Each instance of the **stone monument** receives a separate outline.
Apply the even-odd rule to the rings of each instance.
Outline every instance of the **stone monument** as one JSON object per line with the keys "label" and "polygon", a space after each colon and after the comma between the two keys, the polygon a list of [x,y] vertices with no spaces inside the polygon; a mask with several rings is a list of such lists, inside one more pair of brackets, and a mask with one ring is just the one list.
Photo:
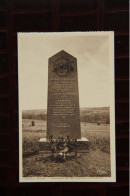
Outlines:
{"label": "stone monument", "polygon": [[51,135],[54,137],[58,137],[60,136],[65,137],[69,136],[71,138],[80,139],[81,137],[80,123],[79,108],[79,97],[78,86],[77,65],[77,59],[69,54],[62,50],[58,53],[50,58],[49,57],[48,76],[48,98],[47,119],[47,138]]}
{"label": "stone monument", "polygon": [[40,150],[44,150],[45,151],[49,149],[48,146],[48,142],[50,135],[54,138],[58,138],[60,136],[64,138],[69,136],[70,138],[75,139],[77,140],[79,145],[79,149],[86,149],[86,144],[88,143],[88,139],[86,138],[81,138],[80,118],[79,103],[78,81],[77,64],[77,59],[71,55],[66,52],[62,50],[62,51],[49,58],[48,71],[48,96],[47,117],[47,129],[46,138],[41,138],[39,142],[40,142]]}

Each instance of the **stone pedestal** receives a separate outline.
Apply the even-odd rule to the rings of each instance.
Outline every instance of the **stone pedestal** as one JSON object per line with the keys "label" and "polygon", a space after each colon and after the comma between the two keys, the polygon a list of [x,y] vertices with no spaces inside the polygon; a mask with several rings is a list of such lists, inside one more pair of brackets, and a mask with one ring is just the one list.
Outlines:
{"label": "stone pedestal", "polygon": [[[75,142],[71,141],[70,144],[72,148],[72,152],[75,152],[80,153],[87,152],[87,151],[89,148],[89,140],[87,138],[83,137],[81,139],[77,139],[76,145],[75,146]],[[40,152],[51,153],[51,150],[50,145],[46,138],[41,138],[39,141],[39,150]]]}

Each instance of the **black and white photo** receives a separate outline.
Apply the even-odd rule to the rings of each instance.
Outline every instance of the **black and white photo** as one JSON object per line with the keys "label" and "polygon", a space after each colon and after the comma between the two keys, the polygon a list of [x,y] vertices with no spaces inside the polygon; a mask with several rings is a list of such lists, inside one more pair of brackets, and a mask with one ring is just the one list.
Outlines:
{"label": "black and white photo", "polygon": [[115,108],[114,85],[114,32],[68,32],[58,33],[18,33],[18,73],[19,95],[19,181],[22,182],[116,182],[115,150]]}

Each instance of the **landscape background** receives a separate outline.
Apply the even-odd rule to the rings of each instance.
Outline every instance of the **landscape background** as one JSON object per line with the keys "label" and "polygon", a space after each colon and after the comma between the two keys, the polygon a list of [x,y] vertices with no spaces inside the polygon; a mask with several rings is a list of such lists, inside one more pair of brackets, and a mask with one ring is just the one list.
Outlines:
{"label": "landscape background", "polygon": [[[91,108],[81,108],[80,111],[80,122],[97,123],[104,124],[108,124],[110,123],[109,108],[110,107],[95,107]],[[47,118],[47,111],[45,110],[24,110],[22,114],[22,118],[25,119],[30,119],[41,120],[45,120],[46,122]]]}
{"label": "landscape background", "polygon": [[[26,177],[39,177],[37,176],[45,177],[49,176],[53,177],[58,176],[63,177],[68,176],[66,177],[82,176],[80,177],[104,176],[106,177],[111,175],[110,168],[110,124],[109,107],[96,107],[92,108],[81,108],[80,111],[81,137],[85,137],[89,140],[88,144],[89,148],[87,149],[86,153],[79,153],[77,157],[68,155],[68,159],[66,162],[58,163],[51,159],[51,154],[43,153],[39,153],[39,139],[45,137],[46,137],[46,121],[47,115],[46,110],[24,110],[22,116],[22,136],[23,158],[23,176]],[[34,126],[31,125],[33,120]]]}

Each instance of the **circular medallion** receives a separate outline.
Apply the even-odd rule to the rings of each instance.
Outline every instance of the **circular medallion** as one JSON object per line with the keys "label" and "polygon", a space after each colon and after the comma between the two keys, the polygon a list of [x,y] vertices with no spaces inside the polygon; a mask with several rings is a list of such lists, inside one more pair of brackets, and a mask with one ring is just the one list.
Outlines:
{"label": "circular medallion", "polygon": [[58,75],[63,77],[68,75],[70,72],[72,68],[71,69],[70,61],[67,59],[63,57],[61,58],[59,58],[59,59],[55,61],[54,68],[54,72]]}

